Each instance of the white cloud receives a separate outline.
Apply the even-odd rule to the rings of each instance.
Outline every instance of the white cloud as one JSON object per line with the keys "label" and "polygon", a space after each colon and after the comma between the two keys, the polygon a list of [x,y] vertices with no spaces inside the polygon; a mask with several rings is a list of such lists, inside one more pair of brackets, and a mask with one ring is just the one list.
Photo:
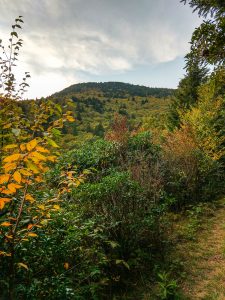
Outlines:
{"label": "white cloud", "polygon": [[[1,26],[4,34],[9,31],[10,21],[20,14],[24,16],[25,24],[22,33],[25,43],[20,59],[22,68],[31,71],[33,80],[39,82],[32,85],[30,95],[45,95],[77,81],[81,79],[91,80],[92,75],[102,75],[112,73],[123,73],[130,70],[135,70],[136,66],[145,64],[150,66],[154,64],[171,61],[184,54],[188,51],[191,32],[199,23],[197,16],[191,14],[190,8],[181,4],[176,0],[95,0],[68,0],[64,1],[58,0],[0,0],[1,9],[0,14]],[[39,88],[35,88],[37,84]]]}

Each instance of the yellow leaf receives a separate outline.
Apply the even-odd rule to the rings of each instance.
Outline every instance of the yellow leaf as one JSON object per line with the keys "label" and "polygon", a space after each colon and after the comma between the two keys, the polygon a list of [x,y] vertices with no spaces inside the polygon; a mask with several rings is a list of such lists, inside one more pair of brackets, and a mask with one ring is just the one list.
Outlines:
{"label": "yellow leaf", "polygon": [[64,264],[64,269],[68,270],[69,268],[69,264],[70,263],[66,262]]}
{"label": "yellow leaf", "polygon": [[16,163],[8,163],[3,166],[3,167],[5,170],[5,172],[8,172],[14,169],[16,169],[17,166]]}
{"label": "yellow leaf", "polygon": [[4,208],[5,204],[10,202],[12,200],[9,198],[0,198],[0,209],[2,210]]}
{"label": "yellow leaf", "polygon": [[66,116],[66,119],[70,122],[74,122],[76,120],[71,116]]}
{"label": "yellow leaf", "polygon": [[27,143],[26,146],[26,147],[29,152],[33,150],[37,145],[37,141],[38,140],[34,139],[33,140]]}
{"label": "yellow leaf", "polygon": [[36,233],[30,232],[29,231],[28,236],[33,237],[37,237],[38,235]]}
{"label": "yellow leaf", "polygon": [[11,223],[6,221],[6,222],[1,223],[0,226],[8,227],[13,225]]}
{"label": "yellow leaf", "polygon": [[0,184],[7,183],[10,177],[10,175],[8,174],[2,174],[4,175],[0,175]]}
{"label": "yellow leaf", "polygon": [[50,161],[55,162],[57,158],[56,156],[49,156],[46,158]]}
{"label": "yellow leaf", "polygon": [[20,149],[21,151],[25,151],[26,149],[26,144],[20,144]]}
{"label": "yellow leaf", "polygon": [[40,146],[38,146],[37,145],[36,150],[43,153],[49,153],[49,150],[44,148]]}
{"label": "yellow leaf", "polygon": [[21,183],[22,178],[20,172],[16,171],[13,175],[14,180],[19,183]]}
{"label": "yellow leaf", "polygon": [[43,205],[38,205],[38,208],[42,209],[40,210],[45,210],[45,206]]}
{"label": "yellow leaf", "polygon": [[11,144],[6,146],[5,145],[4,150],[11,149],[18,147],[18,145],[16,144]]}
{"label": "yellow leaf", "polygon": [[27,271],[29,269],[27,265],[23,263],[18,263],[18,266],[21,267],[25,268]]}
{"label": "yellow leaf", "polygon": [[30,155],[31,158],[34,157],[39,160],[46,161],[46,157],[41,154],[38,152],[32,152]]}
{"label": "yellow leaf", "polygon": [[4,189],[6,190],[2,190],[1,193],[7,195],[11,195],[15,193],[16,191],[15,189],[15,191]]}
{"label": "yellow leaf", "polygon": [[28,161],[27,164],[27,168],[32,171],[33,171],[34,174],[38,174],[40,172],[36,165],[34,164],[30,161]]}
{"label": "yellow leaf", "polygon": [[11,184],[7,184],[9,185],[7,186],[10,191],[15,192],[16,192],[16,189],[19,189],[23,187],[23,186],[13,183],[9,183]]}
{"label": "yellow leaf", "polygon": [[30,176],[33,174],[25,169],[21,169],[20,172],[22,175],[26,176]]}
{"label": "yellow leaf", "polygon": [[38,175],[35,179],[36,182],[41,183],[39,182],[44,182],[44,180],[39,176]]}
{"label": "yellow leaf", "polygon": [[19,160],[21,158],[21,154],[17,153],[15,154],[11,154],[13,155],[8,156],[5,158],[4,158],[3,162],[10,162],[11,164],[11,162]]}
{"label": "yellow leaf", "polygon": [[25,199],[26,200],[32,203],[36,200],[29,194],[26,194]]}
{"label": "yellow leaf", "polygon": [[60,206],[59,205],[55,205],[52,207],[56,210],[60,210]]}
{"label": "yellow leaf", "polygon": [[0,257],[1,255],[4,256],[11,256],[11,253],[7,253],[3,251],[0,251]]}

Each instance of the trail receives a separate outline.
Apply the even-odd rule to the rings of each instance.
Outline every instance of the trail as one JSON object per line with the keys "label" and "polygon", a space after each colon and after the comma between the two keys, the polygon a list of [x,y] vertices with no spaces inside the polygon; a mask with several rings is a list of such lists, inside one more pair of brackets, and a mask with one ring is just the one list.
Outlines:
{"label": "trail", "polygon": [[208,220],[207,221],[204,229],[197,234],[197,240],[193,241],[181,246],[180,251],[182,251],[182,257],[184,265],[184,269],[186,274],[185,278],[181,284],[181,286],[183,293],[188,299],[195,300],[225,300],[225,204],[224,203],[214,212],[213,217]]}

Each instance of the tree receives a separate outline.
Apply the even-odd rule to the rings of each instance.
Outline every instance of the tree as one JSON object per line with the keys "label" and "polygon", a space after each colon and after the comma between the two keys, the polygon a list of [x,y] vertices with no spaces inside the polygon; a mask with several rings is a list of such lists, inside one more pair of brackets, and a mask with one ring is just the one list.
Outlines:
{"label": "tree", "polygon": [[[18,23],[23,21],[20,16],[13,26],[14,31],[11,33],[9,49],[9,56],[6,52],[5,47],[1,45],[1,58],[5,55],[6,59],[2,59],[2,65],[0,77],[1,81],[2,95],[0,98],[0,134],[1,140],[0,149],[1,153],[0,160],[0,256],[1,264],[4,263],[9,271],[9,277],[3,280],[8,280],[9,293],[5,293],[7,298],[14,299],[15,275],[18,269],[28,270],[29,266],[17,256],[17,251],[20,246],[31,239],[38,237],[38,229],[42,227],[44,223],[48,221],[53,213],[59,210],[58,200],[65,187],[59,188],[59,193],[46,195],[39,198],[36,193],[39,189],[41,193],[45,180],[44,175],[49,170],[49,166],[56,161],[58,153],[58,146],[53,139],[58,133],[65,122],[74,122],[71,112],[64,113],[59,105],[55,104],[50,101],[31,101],[30,106],[30,117],[24,114],[16,99],[21,98],[27,86],[26,79],[30,76],[25,76],[24,83],[17,88],[16,81],[13,71],[21,40],[18,35],[15,29],[21,27]],[[67,182],[73,180],[67,177]]]}
{"label": "tree", "polygon": [[184,4],[188,3],[193,9],[193,10],[198,12],[199,16],[203,17],[204,19],[202,23],[193,33],[191,41],[191,49],[190,53],[186,56],[187,60],[187,65],[190,65],[194,63],[196,57],[199,59],[201,64],[211,64],[217,66],[221,65],[225,65],[225,4],[224,0],[181,0]]}
{"label": "tree", "polygon": [[172,130],[175,127],[179,126],[180,122],[180,115],[182,114],[192,106],[197,103],[199,87],[204,83],[205,83],[207,79],[208,69],[204,67],[200,67],[197,59],[195,64],[188,66],[186,75],[179,83],[178,88],[175,93],[170,109],[169,118],[169,126]]}

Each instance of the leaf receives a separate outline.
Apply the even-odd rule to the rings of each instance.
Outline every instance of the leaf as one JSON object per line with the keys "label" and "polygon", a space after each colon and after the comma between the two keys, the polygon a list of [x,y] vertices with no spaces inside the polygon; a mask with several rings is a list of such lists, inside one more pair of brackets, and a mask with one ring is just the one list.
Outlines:
{"label": "leaf", "polygon": [[50,145],[55,148],[56,148],[60,147],[54,142],[56,141],[51,140],[53,139],[47,138],[46,138],[49,145]]}
{"label": "leaf", "polygon": [[19,171],[16,171],[13,175],[14,180],[19,183],[21,183],[22,178],[21,175]]}
{"label": "leaf", "polygon": [[20,173],[25,176],[30,176],[33,174],[25,169],[20,169]]}
{"label": "leaf", "polygon": [[4,208],[5,204],[10,202],[11,200],[11,198],[0,198],[0,209],[2,210]]}
{"label": "leaf", "polygon": [[20,134],[21,130],[19,129],[13,128],[12,131],[13,134],[18,137]]}
{"label": "leaf", "polygon": [[20,149],[21,151],[25,151],[26,149],[26,144],[20,144]]}
{"label": "leaf", "polygon": [[59,205],[55,205],[52,207],[56,210],[60,210],[60,206]]}
{"label": "leaf", "polygon": [[9,163],[19,160],[21,158],[21,154],[17,153],[15,154],[11,154],[13,155],[8,156],[2,160],[4,161],[2,162],[9,162]]}
{"label": "leaf", "polygon": [[4,175],[0,175],[0,184],[7,183],[9,181],[10,175],[8,174],[2,174]]}
{"label": "leaf", "polygon": [[37,237],[38,235],[36,233],[30,232],[29,231],[28,236],[33,237]]}
{"label": "leaf", "polygon": [[19,189],[23,187],[23,186],[13,183],[9,183],[11,184],[8,184],[7,188],[14,193],[16,192],[16,189]]}
{"label": "leaf", "polygon": [[18,266],[26,269],[27,271],[29,269],[27,265],[23,263],[18,263]]}
{"label": "leaf", "polygon": [[37,141],[38,140],[34,139],[33,140],[27,143],[26,146],[26,147],[29,152],[33,150],[37,145]]}
{"label": "leaf", "polygon": [[32,152],[30,156],[33,157],[37,158],[39,160],[45,161],[48,159],[46,157],[38,152]]}
{"label": "leaf", "polygon": [[64,269],[68,270],[69,268],[69,264],[70,263],[66,262],[64,264]]}
{"label": "leaf", "polygon": [[31,172],[32,170],[34,174],[36,174],[40,173],[40,172],[36,165],[34,164],[30,161],[29,161],[25,164],[27,164],[27,168],[31,170]]}
{"label": "leaf", "polygon": [[72,116],[66,116],[67,121],[72,122],[76,121],[75,120]]}
{"label": "leaf", "polygon": [[36,200],[29,194],[26,194],[25,199],[26,200],[32,203]]}
{"label": "leaf", "polygon": [[6,221],[2,223],[0,225],[1,226],[8,227],[13,225],[9,222]]}
{"label": "leaf", "polygon": [[16,148],[19,146],[16,144],[11,144],[4,147],[5,150],[10,149]]}
{"label": "leaf", "polygon": [[129,265],[127,264],[128,263],[123,260],[121,260],[117,259],[116,262],[116,264],[122,264],[128,269],[130,269]]}
{"label": "leaf", "polygon": [[16,163],[8,163],[4,165],[3,166],[4,170],[5,168],[5,172],[8,172],[12,170],[16,169],[16,165],[17,167]]}
{"label": "leaf", "polygon": [[43,153],[49,153],[49,150],[44,148],[45,147],[38,146],[37,145],[36,150]]}

